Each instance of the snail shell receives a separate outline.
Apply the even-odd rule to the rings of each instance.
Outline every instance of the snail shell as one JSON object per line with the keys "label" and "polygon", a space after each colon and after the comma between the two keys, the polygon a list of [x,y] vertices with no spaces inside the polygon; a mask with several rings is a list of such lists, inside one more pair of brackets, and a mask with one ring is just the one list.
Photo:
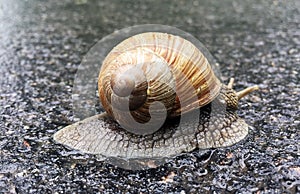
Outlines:
{"label": "snail shell", "polygon": [[[134,133],[143,135],[152,133],[159,128],[156,124],[165,122],[164,112],[167,112],[166,117],[175,117],[208,104],[219,94],[222,85],[219,80],[214,74],[209,63],[200,50],[188,41],[180,37],[164,33],[143,33],[132,37],[122,42],[113,49],[104,60],[99,77],[98,85],[100,98],[103,105],[108,114],[116,119],[122,127]],[[152,120],[150,121],[149,107],[152,103],[157,101],[162,102],[164,106],[156,107],[155,113],[151,115]],[[138,123],[148,123],[147,126],[143,125],[143,131]],[[132,116],[137,123],[131,120]],[[181,94],[180,100],[178,94]],[[130,111],[131,114],[125,114]]]}
{"label": "snail shell", "polygon": [[103,156],[112,163],[117,164],[122,167],[132,169],[134,165],[144,164],[150,161],[161,161],[166,158],[198,148],[202,149],[229,146],[243,139],[248,134],[248,126],[243,119],[239,118],[236,113],[239,99],[258,88],[254,86],[236,93],[232,88],[233,80],[227,85],[222,84],[215,75],[207,59],[200,50],[188,41],[178,36],[164,33],[153,32],[136,35],[125,40],[112,49],[105,59],[101,68],[98,81],[98,90],[101,101],[106,113],[96,115],[68,126],[57,132],[54,136],[55,141],[84,152]]}

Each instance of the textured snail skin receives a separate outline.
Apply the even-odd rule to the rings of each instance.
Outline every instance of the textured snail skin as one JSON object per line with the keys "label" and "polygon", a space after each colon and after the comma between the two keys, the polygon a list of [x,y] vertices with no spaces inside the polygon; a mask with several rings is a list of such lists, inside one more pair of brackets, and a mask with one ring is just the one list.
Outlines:
{"label": "textured snail skin", "polygon": [[[93,154],[99,154],[108,157],[118,157],[126,159],[131,159],[160,158],[173,156],[182,152],[187,152],[197,148],[203,149],[230,146],[242,140],[248,134],[248,126],[243,119],[239,118],[232,107],[228,107],[225,113],[221,111],[211,111],[211,103],[200,109],[199,120],[199,124],[188,119],[178,127],[178,119],[169,120],[161,129],[152,134],[143,136],[133,134],[124,130],[113,120],[105,113],[91,117],[66,127],[55,134],[54,138],[55,140],[72,148]],[[224,85],[220,97],[232,95]],[[220,104],[218,97],[215,102]],[[193,115],[194,113],[188,113]]]}

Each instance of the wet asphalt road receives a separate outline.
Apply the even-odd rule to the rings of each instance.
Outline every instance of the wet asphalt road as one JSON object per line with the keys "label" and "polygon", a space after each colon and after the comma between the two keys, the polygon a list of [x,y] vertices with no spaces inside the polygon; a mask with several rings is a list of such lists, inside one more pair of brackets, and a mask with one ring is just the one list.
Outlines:
{"label": "wet asphalt road", "polygon": [[[186,193],[224,192],[259,193],[300,193],[300,115],[300,29],[300,2],[296,0],[287,2],[271,1],[201,1],[160,1],[105,1],[75,0],[46,2],[35,0],[22,1],[12,0],[0,1],[0,193],[119,193],[123,192],[136,193],[156,193],[163,192]],[[53,143],[52,137],[55,132],[74,121],[71,96],[74,77],[83,57],[92,46],[103,37],[117,29],[144,23],[158,23],[177,27],[194,35],[205,45],[220,64],[223,81],[227,82],[230,77],[235,77],[237,90],[256,84],[262,89],[241,101],[239,113],[252,127],[247,139],[231,147],[212,150],[201,153],[197,151],[181,155],[163,166],[145,171],[127,171],[99,161],[94,156],[81,154]]]}

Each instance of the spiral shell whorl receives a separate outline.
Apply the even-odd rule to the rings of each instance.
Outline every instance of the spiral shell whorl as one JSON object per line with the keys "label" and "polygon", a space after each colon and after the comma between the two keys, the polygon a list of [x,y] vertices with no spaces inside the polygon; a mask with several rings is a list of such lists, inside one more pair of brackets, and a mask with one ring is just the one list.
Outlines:
{"label": "spiral shell whorl", "polygon": [[[121,112],[126,111],[116,105],[112,105],[112,99],[117,102],[127,99],[130,112],[134,119],[141,123],[146,123],[149,119],[149,108],[151,104],[156,101],[160,101],[164,106],[156,107],[154,112],[163,118],[160,114],[167,113],[166,117],[173,117],[203,106],[211,102],[219,93],[221,86],[220,82],[213,72],[207,60],[200,50],[188,41],[180,37],[164,33],[152,33],[150,32],[136,35],[123,41],[115,47],[104,60],[99,77],[98,87],[101,101],[108,114],[115,118],[118,122],[122,120],[126,123],[128,117],[122,118],[121,114],[116,113],[115,108]],[[124,75],[120,82],[118,74]],[[127,86],[122,90],[122,85]],[[131,92],[130,96],[124,97],[130,93]],[[188,91],[187,88],[193,88]],[[197,97],[196,101],[193,96]]]}

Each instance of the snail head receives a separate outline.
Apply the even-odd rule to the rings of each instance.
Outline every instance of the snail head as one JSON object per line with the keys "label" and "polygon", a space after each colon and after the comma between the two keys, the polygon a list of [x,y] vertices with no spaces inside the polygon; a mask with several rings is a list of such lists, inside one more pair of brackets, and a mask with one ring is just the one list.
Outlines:
{"label": "snail head", "polygon": [[259,89],[259,88],[257,85],[246,88],[245,89],[238,92],[237,93],[234,89],[233,91],[234,78],[231,78],[227,86],[223,87],[225,91],[221,91],[221,99],[225,99],[223,101],[226,105],[226,109],[236,111],[238,108],[238,104],[239,100],[247,95],[252,92]]}

